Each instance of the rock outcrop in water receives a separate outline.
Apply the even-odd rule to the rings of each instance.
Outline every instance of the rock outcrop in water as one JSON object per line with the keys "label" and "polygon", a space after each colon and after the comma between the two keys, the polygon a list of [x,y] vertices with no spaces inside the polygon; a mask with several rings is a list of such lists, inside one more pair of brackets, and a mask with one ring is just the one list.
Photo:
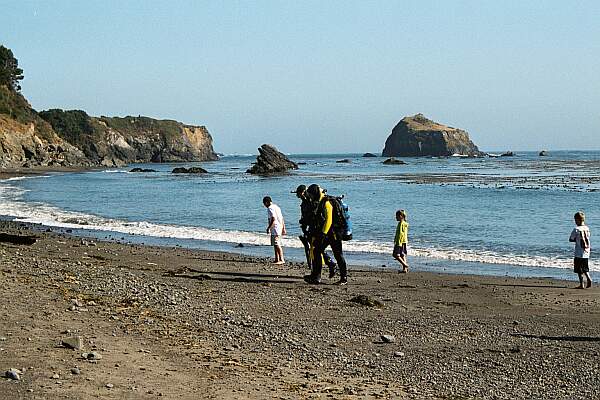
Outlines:
{"label": "rock outcrop in water", "polygon": [[298,165],[290,160],[284,154],[280,152],[274,147],[268,144],[263,144],[259,149],[258,147],[259,152],[256,163],[251,168],[247,170],[248,173],[260,175],[267,175],[284,173],[291,169],[298,169]]}
{"label": "rock outcrop in water", "polygon": [[41,166],[119,166],[130,163],[202,161],[216,160],[217,156],[212,148],[212,138],[205,126],[192,126],[169,120],[158,120],[141,116],[135,117],[92,117],[79,110],[66,111],[55,109],[37,113],[22,95],[4,85],[0,85],[0,168],[32,167]]}
{"label": "rock outcrop in water", "polygon": [[394,159],[394,156],[383,161],[382,164],[387,165],[404,165],[407,163],[403,161],[395,158]]}
{"label": "rock outcrop in water", "polygon": [[471,156],[482,156],[483,154],[478,148],[470,139],[468,133],[462,130],[437,123],[428,119],[421,114],[403,118],[393,129],[386,141],[382,154],[385,157],[449,156],[456,154]]}
{"label": "rock outcrop in water", "polygon": [[208,171],[200,167],[192,167],[188,168],[182,167],[177,167],[172,170],[173,175],[174,174],[204,174],[208,172]]}

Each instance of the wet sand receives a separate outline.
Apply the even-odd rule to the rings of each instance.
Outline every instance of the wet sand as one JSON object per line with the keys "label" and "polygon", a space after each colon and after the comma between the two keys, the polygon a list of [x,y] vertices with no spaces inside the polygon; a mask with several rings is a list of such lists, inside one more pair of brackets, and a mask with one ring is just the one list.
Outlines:
{"label": "wet sand", "polygon": [[[2,222],[0,232],[16,235],[36,235],[37,241],[32,245],[0,243],[0,284],[3,299],[0,309],[0,373],[16,367],[21,373],[19,381],[0,378],[0,399],[146,399],[155,397],[185,399],[294,399],[317,398],[354,399],[398,398],[471,399],[587,399],[600,398],[600,312],[600,289],[574,290],[574,283],[547,279],[520,279],[413,272],[406,274],[351,266],[348,286],[321,285],[311,286],[301,281],[307,267],[299,262],[276,267],[266,259],[224,253],[101,242],[34,230],[16,223]],[[83,348],[74,350],[61,346],[61,340],[76,336],[82,339]],[[81,356],[94,351],[103,358],[92,361]]]}

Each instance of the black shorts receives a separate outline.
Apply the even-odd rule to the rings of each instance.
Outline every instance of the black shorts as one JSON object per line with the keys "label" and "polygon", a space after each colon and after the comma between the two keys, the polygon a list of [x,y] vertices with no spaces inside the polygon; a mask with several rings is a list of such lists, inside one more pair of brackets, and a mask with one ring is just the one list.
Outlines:
{"label": "black shorts", "polygon": [[407,254],[407,247],[406,243],[404,243],[400,245],[395,245],[394,248],[393,252],[393,256],[406,256]]}
{"label": "black shorts", "polygon": [[578,274],[589,272],[588,258],[581,258],[575,257],[574,260],[574,272]]}

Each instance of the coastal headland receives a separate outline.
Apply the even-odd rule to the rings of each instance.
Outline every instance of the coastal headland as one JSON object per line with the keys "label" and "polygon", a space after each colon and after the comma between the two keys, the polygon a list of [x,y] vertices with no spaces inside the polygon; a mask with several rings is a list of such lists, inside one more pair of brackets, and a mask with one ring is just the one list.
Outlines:
{"label": "coastal headland", "polygon": [[307,285],[301,279],[307,268],[298,262],[276,267],[267,259],[224,253],[124,244],[111,239],[97,241],[12,222],[0,222],[0,230],[8,235],[33,236],[37,239],[31,246],[0,242],[0,284],[3,300],[0,304],[0,373],[14,368],[20,380],[0,378],[0,399],[135,399],[140,398],[197,399],[302,399],[307,398],[363,399],[396,398],[419,399],[591,399],[600,397],[600,336],[599,289],[573,290],[573,282],[539,279],[447,275],[416,272],[408,274],[351,266],[349,286]]}

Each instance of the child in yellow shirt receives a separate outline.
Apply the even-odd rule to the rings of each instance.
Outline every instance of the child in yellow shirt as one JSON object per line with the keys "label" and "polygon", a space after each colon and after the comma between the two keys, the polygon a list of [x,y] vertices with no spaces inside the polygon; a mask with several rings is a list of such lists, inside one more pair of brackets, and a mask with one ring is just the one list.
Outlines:
{"label": "child in yellow shirt", "polygon": [[398,210],[396,213],[396,219],[398,222],[394,243],[393,257],[402,265],[403,269],[399,272],[403,273],[407,273],[409,269],[409,266],[407,262],[407,253],[408,231],[409,224],[406,220],[407,216],[405,210]]}

